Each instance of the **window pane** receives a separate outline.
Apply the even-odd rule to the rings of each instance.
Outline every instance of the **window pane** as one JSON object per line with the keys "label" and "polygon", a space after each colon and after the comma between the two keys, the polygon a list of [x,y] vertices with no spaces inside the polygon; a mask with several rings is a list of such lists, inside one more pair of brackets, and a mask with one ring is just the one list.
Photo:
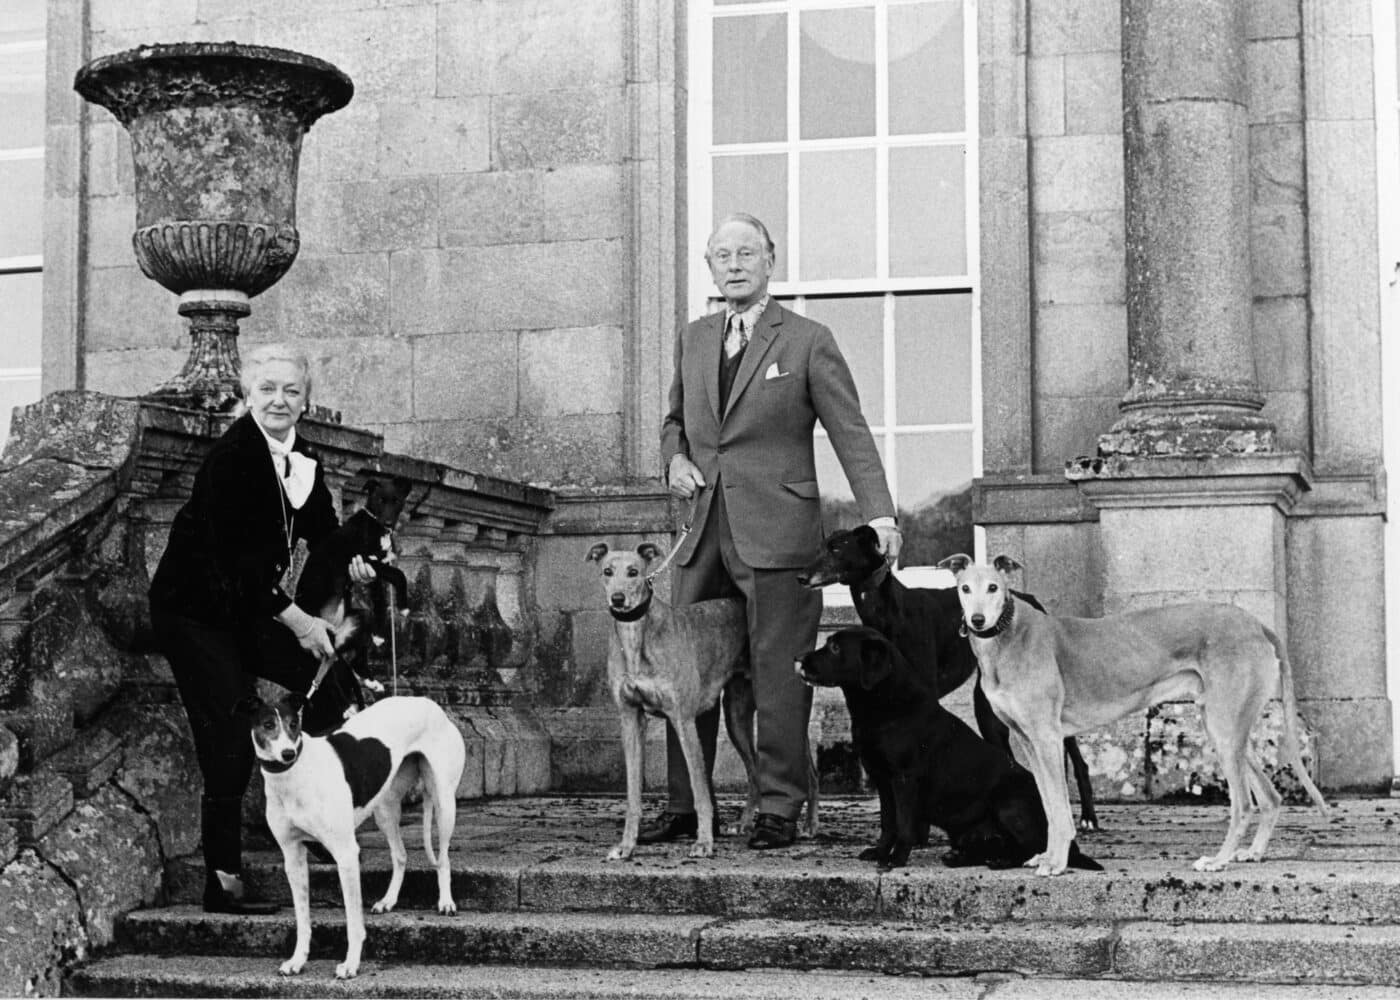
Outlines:
{"label": "window pane", "polygon": [[22,160],[0,161],[0,190],[3,194],[3,209],[0,213],[0,258],[37,255],[42,251],[43,175],[44,161],[40,158]]}
{"label": "window pane", "polygon": [[784,281],[787,275],[787,154],[769,154],[765,155],[718,156],[713,159],[712,225],[733,212],[745,212],[759,218],[767,226],[776,246],[776,265],[772,280]]}
{"label": "window pane", "polygon": [[40,398],[40,378],[37,374],[29,376],[7,376],[4,372],[0,372],[0,448],[7,439],[11,420],[12,409],[35,402]]}
{"label": "window pane", "polygon": [[874,8],[805,11],[800,15],[801,53],[800,80],[801,138],[808,139],[875,135]]}
{"label": "window pane", "polygon": [[[815,437],[815,453],[818,483],[822,494],[823,526],[828,533],[839,529],[852,527],[861,522],[852,491],[829,440],[823,433]],[[877,436],[875,442],[883,462],[884,454],[883,441]]]}
{"label": "window pane", "polygon": [[29,41],[44,38],[46,18],[46,0],[5,0],[0,6],[3,15],[0,19],[0,43],[19,41]]}
{"label": "window pane", "polygon": [[884,424],[884,393],[883,296],[871,296],[807,298],[805,313],[808,317],[827,326],[831,329],[852,373],[861,401],[862,412],[871,425]]}
{"label": "window pane", "polygon": [[876,269],[875,227],[875,155],[873,149],[806,153],[801,160],[799,210],[801,214],[801,261],[799,278],[803,280],[873,277]]}
{"label": "window pane", "polygon": [[0,317],[3,317],[4,335],[0,337],[0,369],[37,368],[41,365],[41,328],[42,274],[37,272],[0,274]]}
{"label": "window pane", "polygon": [[891,6],[889,10],[890,65],[889,70],[889,132],[893,135],[932,132],[960,131],[965,128],[963,19],[961,0],[939,0],[939,2]]}
{"label": "window pane", "polygon": [[716,144],[782,140],[786,138],[786,101],[787,83],[786,14],[717,18],[714,23],[713,40],[713,137]]}
{"label": "window pane", "polygon": [[972,454],[970,432],[943,433],[896,436],[896,445],[899,469],[896,501],[898,506],[903,543],[901,562],[905,566],[934,565],[946,556],[959,552],[971,554],[974,548],[971,511]]}
{"label": "window pane", "polygon": [[889,187],[890,273],[896,277],[961,275],[967,270],[966,220],[965,146],[940,147],[892,148],[889,154]]}
{"label": "window pane", "polygon": [[897,423],[901,425],[967,423],[973,420],[972,405],[971,296],[967,293],[898,295],[895,301],[895,348],[898,362],[895,367]]}
{"label": "window pane", "polygon": [[[44,146],[45,88],[45,52],[41,49],[0,53],[0,149],[16,149]],[[42,40],[42,16],[39,29],[34,34],[37,39]],[[0,29],[0,41],[4,41],[5,33]],[[4,0],[0,0],[0,9],[4,8]]]}

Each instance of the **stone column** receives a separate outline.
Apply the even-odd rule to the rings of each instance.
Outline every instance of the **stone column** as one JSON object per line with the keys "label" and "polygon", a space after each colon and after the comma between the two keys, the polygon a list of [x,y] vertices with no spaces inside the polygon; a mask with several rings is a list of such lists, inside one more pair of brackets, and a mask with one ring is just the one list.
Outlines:
{"label": "stone column", "polygon": [[1252,345],[1245,5],[1233,0],[1123,0],[1123,84],[1127,275],[1130,383],[1117,424],[1099,439],[1100,455],[1171,456],[1266,452],[1274,448],[1273,426],[1257,414],[1264,402],[1258,391]]}

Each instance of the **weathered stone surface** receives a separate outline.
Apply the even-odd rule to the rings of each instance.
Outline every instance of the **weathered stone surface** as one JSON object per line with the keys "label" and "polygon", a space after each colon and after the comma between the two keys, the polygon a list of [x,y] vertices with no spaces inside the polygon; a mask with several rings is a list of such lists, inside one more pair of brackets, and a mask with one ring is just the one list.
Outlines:
{"label": "weathered stone surface", "polygon": [[[1064,135],[1066,131],[1065,104],[1065,61],[1062,55],[1040,58],[1032,58],[1025,61],[1025,127],[1029,135],[1039,137]],[[1008,64],[1008,73],[1020,68],[1019,64]]]}
{"label": "weathered stone surface", "polygon": [[388,251],[438,245],[438,179],[413,176],[350,182],[340,185],[342,231],[339,249],[347,252]]}
{"label": "weathered stone surface", "polygon": [[70,812],[74,804],[73,790],[70,782],[51,771],[41,770],[18,775],[8,788],[5,799],[0,804],[0,818],[13,825],[22,843],[31,845],[40,840]]}
{"label": "weathered stone surface", "polygon": [[383,103],[381,110],[377,156],[379,174],[390,178],[401,175],[467,173],[488,170],[491,165],[490,101],[484,97],[459,98],[427,97],[411,101]]}
{"label": "weathered stone surface", "polygon": [[26,652],[33,670],[52,675],[54,682],[69,693],[76,724],[86,726],[112,697],[121,683],[126,657],[112,645],[99,624],[88,588],[60,585],[40,589],[33,600]]}
{"label": "weathered stone surface", "polygon": [[388,328],[390,313],[390,268],[386,256],[380,252],[303,258],[282,283],[277,331],[267,339],[367,337],[383,335]]}
{"label": "weathered stone surface", "polygon": [[1058,468],[1072,456],[1092,454],[1096,451],[1099,436],[1105,428],[1112,426],[1120,411],[1121,394],[1097,396],[1054,396],[1046,394],[1037,399],[1034,410],[1038,435],[1036,439],[1035,468],[1040,469]]}
{"label": "weathered stone surface", "polygon": [[576,414],[616,414],[622,412],[624,404],[624,354],[623,331],[615,327],[594,327],[582,329],[561,329],[523,332],[519,340],[519,404],[522,411],[546,418]]}
{"label": "weathered stone surface", "polygon": [[8,710],[0,710],[0,722],[19,738],[20,767],[27,770],[66,745],[74,735],[74,714],[72,696],[61,684],[55,683],[51,673],[37,678],[28,677],[27,696],[22,707]]}
{"label": "weathered stone surface", "polygon": [[41,459],[57,459],[91,467],[110,469],[119,468],[127,461],[136,442],[140,424],[138,403],[93,392],[60,391],[47,395],[39,401],[18,411],[12,419],[9,437],[0,461],[0,469],[12,469],[25,462]]}
{"label": "weathered stone surface", "polygon": [[1033,145],[1032,183],[1036,186],[1036,211],[1048,213],[1108,211],[1121,211],[1123,204],[1123,142],[1117,133],[1104,135],[1045,136]]}
{"label": "weathered stone surface", "polygon": [[9,729],[4,726],[0,726],[0,796],[4,793],[17,773],[20,761],[20,745],[18,737]]}
{"label": "weathered stone surface", "polygon": [[1119,50],[1121,35],[1121,12],[1118,0],[1086,0],[1067,6],[1033,3],[1028,6],[1030,43],[1034,57],[1079,52],[1106,52]]}
{"label": "weathered stone surface", "polygon": [[[166,317],[157,324],[173,331],[173,339],[180,347],[127,350],[109,350],[87,353],[85,359],[89,375],[88,384],[94,391],[119,395],[135,395],[151,390],[173,372],[178,371],[188,352],[188,340],[178,328],[173,317]],[[142,282],[146,287],[153,288],[163,296],[168,294],[149,282]]]}
{"label": "weathered stone surface", "polygon": [[395,335],[618,325],[622,322],[621,245],[618,241],[587,240],[578,242],[496,246],[393,254],[391,265],[392,302],[391,329]]}
{"label": "weathered stone surface", "polygon": [[62,975],[72,963],[87,958],[88,944],[81,907],[72,887],[32,850],[25,850],[0,871],[0,992],[14,996],[61,995]]}
{"label": "weathered stone surface", "polygon": [[549,737],[539,720],[527,712],[505,709],[482,709],[462,708],[459,713],[483,739],[483,794],[488,796],[538,793],[549,788]]}
{"label": "weathered stone surface", "polygon": [[45,860],[59,869],[76,890],[90,944],[99,947],[112,943],[115,920],[125,912],[155,900],[162,886],[163,861],[151,820],[142,814],[127,797],[110,785],[79,805],[38,843],[36,850]]}
{"label": "weathered stone surface", "polygon": [[100,727],[92,727],[77,734],[74,742],[48,759],[44,764],[71,783],[75,798],[85,799],[97,792],[113,775],[122,763],[123,749],[119,741],[108,731]]}
{"label": "weathered stone surface", "polygon": [[492,47],[491,86],[496,93],[534,93],[619,84],[623,80],[626,68],[623,47],[628,38],[623,9],[612,0],[525,0],[508,8],[494,7]]}
{"label": "weathered stone surface", "polygon": [[1388,748],[1392,745],[1392,706],[1390,698],[1379,696],[1367,698],[1300,700],[1300,709],[1317,734],[1316,751],[1319,784],[1324,788],[1354,791],[1369,794],[1387,793],[1393,781],[1394,765]]}
{"label": "weathered stone surface", "polygon": [[1064,108],[1065,132],[1072,135],[1120,135],[1122,126],[1122,92],[1121,55],[1115,52],[1069,54],[1064,57]]}
{"label": "weathered stone surface", "polygon": [[1245,927],[1213,924],[1187,925],[1167,941],[1151,924],[1131,924],[1121,930],[1114,963],[1123,974],[1132,978],[1167,979],[1198,979],[1293,983],[1302,979],[1315,982],[1356,981],[1395,984],[1397,980],[1393,958],[1393,928],[1344,927],[1321,928],[1301,939],[1289,925],[1253,925]]}
{"label": "weathered stone surface", "polygon": [[556,91],[545,95],[505,95],[493,101],[491,128],[493,139],[491,168],[504,170],[556,166],[587,162],[618,162],[622,155],[622,124],[627,118],[622,112],[621,91],[616,88]]}
{"label": "weathered stone surface", "polygon": [[319,375],[314,394],[316,402],[342,412],[347,422],[361,428],[376,421],[400,419],[411,410],[413,344],[398,339],[367,337],[356,339],[353,349],[347,349],[345,341],[333,335],[326,339],[308,339],[300,342]]}
{"label": "weathered stone surface", "polygon": [[156,704],[127,700],[109,709],[102,723],[121,740],[126,749],[125,759],[115,778],[116,784],[137,803],[142,811],[154,821],[164,856],[173,857],[189,853],[199,844],[199,800],[202,783],[183,706],[175,702]]}
{"label": "weathered stone surface", "polygon": [[1122,304],[1069,304],[1047,303],[1039,309],[1036,333],[1037,384],[1043,393],[1056,396],[1120,396],[1126,384],[1128,372],[1126,309]]}
{"label": "weathered stone surface", "polygon": [[1303,95],[1302,62],[1299,41],[1295,37],[1249,42],[1245,50],[1250,93],[1249,116],[1251,124],[1291,122],[1301,122],[1303,118]]}
{"label": "weathered stone surface", "polygon": [[436,4],[398,4],[352,9],[337,4],[332,11],[298,3],[293,10],[281,4],[256,23],[261,42],[313,54],[343,69],[355,83],[356,103],[415,98],[434,92]]}
{"label": "weathered stone surface", "polygon": [[489,333],[444,334],[413,337],[412,415],[419,421],[480,418],[509,418],[518,411],[519,335],[511,331]]}
{"label": "weathered stone surface", "polygon": [[1044,303],[1113,303],[1125,301],[1125,258],[1123,214],[1115,211],[1093,211],[1037,215],[1035,228],[1034,265],[1037,301]]}
{"label": "weathered stone surface", "polygon": [[1250,214],[1249,239],[1253,264],[1252,294],[1257,297],[1303,296],[1308,293],[1309,280],[1306,215],[1301,205],[1271,205],[1255,207]]}

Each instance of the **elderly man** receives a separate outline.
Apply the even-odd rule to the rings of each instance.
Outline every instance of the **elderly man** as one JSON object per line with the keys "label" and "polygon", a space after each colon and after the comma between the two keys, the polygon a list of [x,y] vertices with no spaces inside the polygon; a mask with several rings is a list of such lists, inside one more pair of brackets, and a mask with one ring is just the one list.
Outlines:
{"label": "elderly man", "polygon": [[[821,516],[812,433],[817,419],[825,428],[863,515],[879,534],[882,550],[892,563],[899,553],[900,536],[882,464],[860,406],[852,376],[829,328],[796,315],[769,298],[768,286],[775,262],[775,245],[762,221],[738,213],[723,219],[707,243],[706,260],[727,308],[690,324],[676,336],[674,376],[660,438],[671,494],[689,499],[699,491],[692,531],[676,554],[672,596],[678,606],[721,596],[740,596],[745,602],[757,713],[757,744],[760,811],[748,846],[759,849],[787,847],[796,840],[796,819],[806,798],[810,691],[793,670],[794,658],[814,647],[821,611],[820,594],[800,586],[795,574],[821,546]],[[640,844],[694,836],[697,820],[684,758],[675,733],[668,724],[668,807],[641,830]],[[719,713],[717,706],[696,720],[709,772],[713,768]]]}

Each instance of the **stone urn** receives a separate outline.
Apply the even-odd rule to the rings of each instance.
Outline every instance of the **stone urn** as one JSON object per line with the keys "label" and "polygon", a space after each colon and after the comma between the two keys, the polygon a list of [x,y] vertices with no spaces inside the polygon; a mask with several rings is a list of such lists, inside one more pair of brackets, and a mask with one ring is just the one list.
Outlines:
{"label": "stone urn", "polygon": [[354,94],[351,79],[331,64],[297,52],[228,42],[149,45],[93,60],[78,71],[73,86],[82,97],[109,110],[130,133],[135,171],[136,207],[135,254],[143,273],[179,296],[178,313],[188,318],[192,348],[181,372],[144,397],[202,409],[227,410],[239,399],[238,321],[250,313],[249,300],[275,284],[292,265],[299,248],[296,214],[297,175],[303,135],[317,119],[346,105]]}

